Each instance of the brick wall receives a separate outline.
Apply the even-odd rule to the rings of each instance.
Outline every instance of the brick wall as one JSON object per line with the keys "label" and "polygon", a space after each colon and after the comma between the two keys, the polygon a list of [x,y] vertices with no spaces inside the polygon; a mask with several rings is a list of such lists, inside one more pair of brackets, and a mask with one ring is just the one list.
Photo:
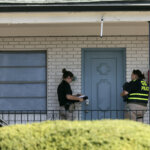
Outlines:
{"label": "brick wall", "polygon": [[149,61],[148,40],[148,36],[135,36],[127,37],[104,37],[103,38],[97,37],[22,37],[0,38],[0,50],[37,50],[47,50],[48,66],[47,68],[48,76],[48,93],[47,105],[48,109],[58,109],[58,104],[56,90],[58,85],[61,80],[62,73],[61,72],[62,68],[66,68],[71,71],[77,76],[78,80],[72,84],[72,88],[74,93],[81,93],[81,48],[126,48],[126,77],[129,82],[130,78],[130,74],[133,69],[139,69],[146,73],[149,67]]}

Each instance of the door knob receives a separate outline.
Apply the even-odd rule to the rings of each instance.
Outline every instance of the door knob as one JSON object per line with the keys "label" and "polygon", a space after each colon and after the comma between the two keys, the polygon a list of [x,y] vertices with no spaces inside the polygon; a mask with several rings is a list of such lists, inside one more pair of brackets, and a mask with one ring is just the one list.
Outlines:
{"label": "door knob", "polygon": [[89,99],[86,99],[85,101],[85,105],[89,105]]}

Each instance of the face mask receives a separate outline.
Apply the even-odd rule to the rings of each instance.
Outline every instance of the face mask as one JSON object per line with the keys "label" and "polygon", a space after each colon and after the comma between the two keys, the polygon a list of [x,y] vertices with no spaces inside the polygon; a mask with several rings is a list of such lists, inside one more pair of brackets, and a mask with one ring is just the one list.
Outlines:
{"label": "face mask", "polygon": [[77,79],[77,77],[75,75],[72,79],[72,81],[76,81]]}

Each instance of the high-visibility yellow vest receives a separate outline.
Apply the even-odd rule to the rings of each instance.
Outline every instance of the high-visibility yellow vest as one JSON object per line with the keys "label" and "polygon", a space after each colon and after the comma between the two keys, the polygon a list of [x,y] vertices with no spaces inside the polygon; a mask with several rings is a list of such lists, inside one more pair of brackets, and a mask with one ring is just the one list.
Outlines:
{"label": "high-visibility yellow vest", "polygon": [[131,102],[137,102],[148,103],[149,91],[149,87],[145,81],[141,80],[140,82],[139,80],[141,87],[139,90],[139,91],[132,93],[129,94],[128,101]]}

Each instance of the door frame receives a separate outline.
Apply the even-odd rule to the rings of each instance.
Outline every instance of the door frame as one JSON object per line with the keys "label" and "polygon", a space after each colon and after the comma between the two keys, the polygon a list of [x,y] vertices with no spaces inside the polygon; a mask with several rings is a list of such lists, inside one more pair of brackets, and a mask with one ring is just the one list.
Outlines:
{"label": "door frame", "polygon": [[[125,83],[126,79],[126,48],[82,48],[81,51],[81,93],[83,93],[84,95],[85,91],[85,82],[84,78],[85,74],[85,67],[84,69],[85,63],[85,53],[88,52],[100,52],[98,51],[103,52],[122,52],[123,54],[123,80]],[[81,107],[82,109],[84,108],[83,103]]]}

